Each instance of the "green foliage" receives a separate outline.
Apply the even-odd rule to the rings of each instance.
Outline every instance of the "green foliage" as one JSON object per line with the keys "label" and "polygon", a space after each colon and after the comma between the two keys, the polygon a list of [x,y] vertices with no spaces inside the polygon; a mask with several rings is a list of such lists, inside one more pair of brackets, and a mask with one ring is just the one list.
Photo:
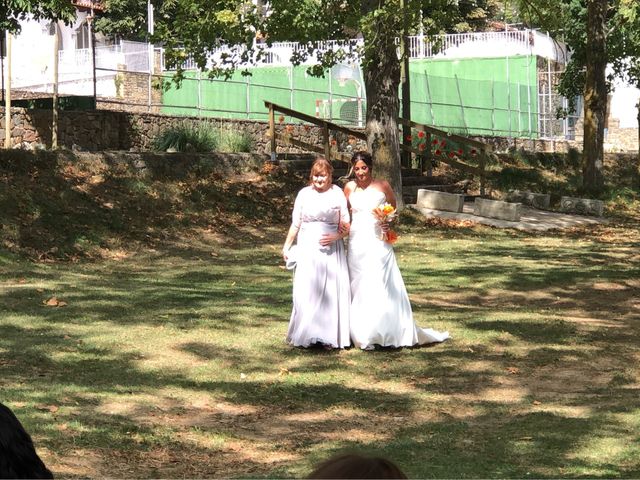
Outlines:
{"label": "green foliage", "polygon": [[30,17],[36,20],[47,19],[53,20],[58,19],[68,23],[72,21],[75,13],[75,8],[69,0],[3,0],[0,3],[0,31],[7,30],[14,34],[19,34],[21,29],[20,22],[25,20]]}
{"label": "green foliage", "polygon": [[168,128],[161,132],[154,141],[153,146],[154,150],[161,151],[166,151],[170,149],[174,149],[179,152],[211,152],[217,149],[218,145],[218,137],[213,130],[208,124],[202,123],[194,125],[187,123]]}
{"label": "green foliage", "polygon": [[243,131],[239,131],[230,127],[222,127],[215,131],[219,151],[223,152],[238,153],[246,152],[247,153],[253,151],[254,141],[251,135]]}
{"label": "green foliage", "polygon": [[147,10],[147,0],[107,0],[106,7],[106,12],[96,20],[95,26],[97,31],[110,36],[120,36],[128,39],[141,41],[146,39],[148,27]]}
{"label": "green foliage", "polygon": [[200,152],[204,153],[215,151],[230,153],[251,152],[254,146],[254,141],[250,134],[230,127],[224,127],[216,128],[207,123],[193,124],[185,122],[176,126],[165,129],[156,138],[152,144],[155,151],[166,151],[171,148],[179,152]]}

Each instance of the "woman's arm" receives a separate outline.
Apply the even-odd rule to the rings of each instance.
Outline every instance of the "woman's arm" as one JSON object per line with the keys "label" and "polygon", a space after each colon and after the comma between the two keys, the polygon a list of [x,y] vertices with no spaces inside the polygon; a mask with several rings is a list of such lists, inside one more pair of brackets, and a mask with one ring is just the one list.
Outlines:
{"label": "woman's arm", "polygon": [[390,204],[395,208],[397,208],[397,201],[394,193],[393,190],[390,185],[386,180],[381,180],[381,189],[385,195],[386,199],[386,202]]}
{"label": "woman's arm", "polygon": [[296,197],[292,214],[292,222],[287,234],[283,247],[282,251],[283,257],[286,262],[288,254],[287,253],[293,244],[296,238],[302,222],[302,203],[303,205],[302,197],[304,196],[305,188],[298,193]]}
{"label": "woman's arm", "polygon": [[298,225],[292,224],[289,229],[288,233],[283,246],[282,252],[284,260],[286,261],[288,257],[288,252],[297,236],[299,229]]}

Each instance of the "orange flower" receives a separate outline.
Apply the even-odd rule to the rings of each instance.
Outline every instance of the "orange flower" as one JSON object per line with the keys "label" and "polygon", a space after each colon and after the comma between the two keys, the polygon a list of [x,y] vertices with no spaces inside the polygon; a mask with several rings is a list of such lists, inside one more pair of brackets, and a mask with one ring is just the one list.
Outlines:
{"label": "orange flower", "polygon": [[424,143],[418,145],[419,149],[420,150],[424,150],[426,146],[425,145]]}
{"label": "orange flower", "polygon": [[308,125],[304,125],[304,129],[305,131],[309,131],[310,130],[310,126]]}
{"label": "orange flower", "polygon": [[292,132],[294,129],[293,125],[288,125],[287,124],[286,129],[288,132]]}
{"label": "orange flower", "polygon": [[285,119],[286,118],[282,115],[280,115],[278,119],[279,123],[283,123]]}
{"label": "orange flower", "polygon": [[395,210],[395,209],[392,205],[388,204],[385,204],[382,209],[382,212],[386,215],[388,215],[394,212]]}
{"label": "orange flower", "polygon": [[331,145],[333,146],[337,145],[337,141],[334,139],[331,140]]}
{"label": "orange flower", "polygon": [[397,241],[399,237],[397,233],[396,232],[392,230],[388,230],[386,234],[386,236],[385,241],[390,244],[394,244]]}

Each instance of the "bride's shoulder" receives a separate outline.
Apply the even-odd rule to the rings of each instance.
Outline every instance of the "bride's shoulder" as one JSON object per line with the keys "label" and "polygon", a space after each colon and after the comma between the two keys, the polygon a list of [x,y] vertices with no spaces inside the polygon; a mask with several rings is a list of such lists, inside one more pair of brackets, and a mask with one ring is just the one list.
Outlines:
{"label": "bride's shoulder", "polygon": [[353,179],[345,184],[344,189],[343,189],[345,193],[354,191],[356,187],[356,183]]}

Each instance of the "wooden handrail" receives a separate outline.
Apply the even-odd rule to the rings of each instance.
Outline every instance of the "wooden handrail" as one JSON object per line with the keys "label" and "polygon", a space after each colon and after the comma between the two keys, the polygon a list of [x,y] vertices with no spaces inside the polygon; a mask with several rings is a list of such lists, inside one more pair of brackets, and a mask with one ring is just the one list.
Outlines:
{"label": "wooden handrail", "polygon": [[492,151],[492,147],[485,143],[452,133],[433,127],[402,118],[398,118],[398,124],[409,126],[418,130],[448,138],[459,143],[471,145],[487,153]]}
{"label": "wooden handrail", "polygon": [[[442,156],[436,159],[451,166],[475,175],[481,175],[481,169],[458,160]],[[415,154],[419,156],[424,156],[426,152],[418,150],[412,147],[402,144],[400,146],[402,150],[410,152]]]}
{"label": "wooden handrail", "polygon": [[[269,109],[269,125],[271,148],[271,159],[275,162],[276,143],[276,139],[284,140],[296,146],[308,149],[308,150],[323,154],[329,160],[333,158],[349,163],[350,158],[338,152],[332,154],[330,142],[330,131],[336,131],[344,133],[366,141],[366,136],[364,132],[348,128],[323,119],[320,119],[304,113],[276,104],[272,102],[264,101],[265,106]],[[299,140],[287,139],[281,135],[276,134],[275,115],[276,111],[289,116],[297,118],[320,127],[323,135],[323,148]]]}
{"label": "wooden handrail", "polygon": [[[264,101],[265,106],[269,109],[269,124],[272,160],[275,160],[276,139],[319,153],[323,153],[329,161],[333,157],[342,161],[349,162],[349,158],[338,152],[332,154],[329,136],[330,131],[341,132],[365,141],[367,137],[364,132],[348,128],[326,120],[315,117],[269,101]],[[453,167],[480,177],[480,193],[484,196],[486,156],[492,152],[492,147],[486,143],[402,118],[398,118],[398,125],[404,125],[426,133],[429,141],[429,149],[431,148],[430,135],[437,135],[450,140],[477,148],[479,152],[479,167],[473,166],[456,159],[439,156],[438,160]],[[323,147],[319,147],[300,140],[285,137],[276,133],[275,115],[276,111],[289,116],[314,124],[322,129],[323,137]],[[401,142],[400,149],[410,152],[422,157],[431,158],[430,150],[426,152],[418,150]]]}
{"label": "wooden handrail", "polygon": [[272,103],[273,102],[264,101],[265,106],[279,112],[314,124],[321,127],[327,126],[331,130],[335,130],[361,139],[366,140],[366,134],[360,131],[351,129],[326,120],[317,118],[307,114],[293,110],[289,108]]}

